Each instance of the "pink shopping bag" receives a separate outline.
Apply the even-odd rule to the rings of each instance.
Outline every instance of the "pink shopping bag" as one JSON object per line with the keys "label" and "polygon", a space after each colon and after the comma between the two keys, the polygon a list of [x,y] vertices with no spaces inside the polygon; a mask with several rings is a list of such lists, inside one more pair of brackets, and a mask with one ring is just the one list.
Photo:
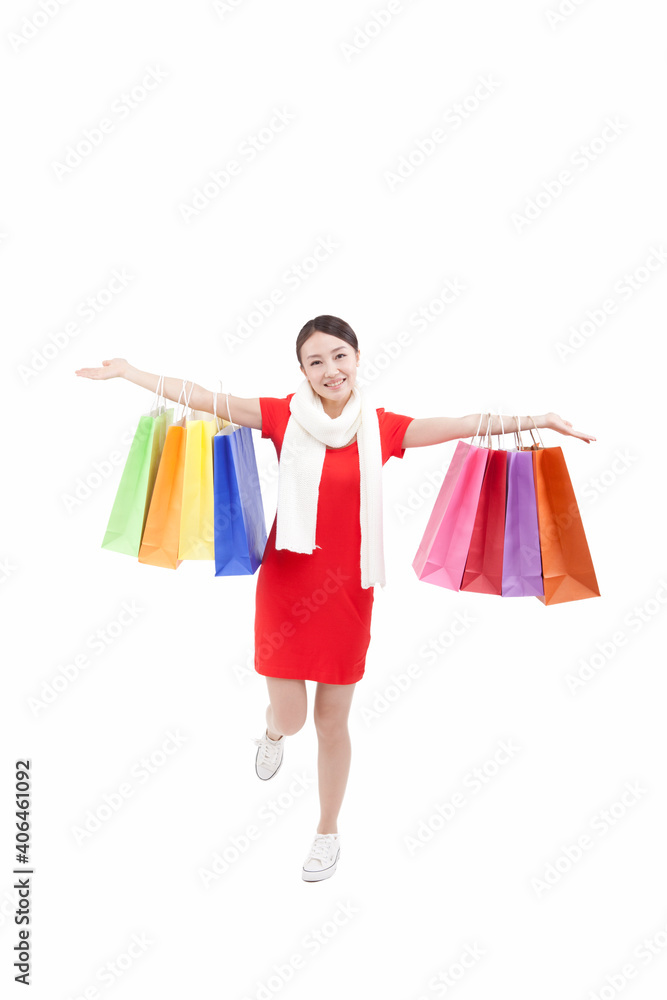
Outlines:
{"label": "pink shopping bag", "polygon": [[420,544],[412,565],[420,580],[446,588],[459,591],[467,559],[482,484],[490,450],[459,441],[436,500]]}

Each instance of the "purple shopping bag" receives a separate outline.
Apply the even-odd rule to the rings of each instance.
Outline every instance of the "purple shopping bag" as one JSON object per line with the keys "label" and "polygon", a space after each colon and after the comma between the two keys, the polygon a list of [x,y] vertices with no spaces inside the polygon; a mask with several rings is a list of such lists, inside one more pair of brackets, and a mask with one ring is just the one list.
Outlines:
{"label": "purple shopping bag", "polygon": [[490,450],[459,441],[436,500],[416,555],[412,565],[420,580],[446,588],[458,591],[461,583],[468,553],[481,488]]}
{"label": "purple shopping bag", "polygon": [[507,477],[507,499],[503,554],[502,597],[521,596],[543,596],[544,592],[533,466],[532,450],[508,452]]}

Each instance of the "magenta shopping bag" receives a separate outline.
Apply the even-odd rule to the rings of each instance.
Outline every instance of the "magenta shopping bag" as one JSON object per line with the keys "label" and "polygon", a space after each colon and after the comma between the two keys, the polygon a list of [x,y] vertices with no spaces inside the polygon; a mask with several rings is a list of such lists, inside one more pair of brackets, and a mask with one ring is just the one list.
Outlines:
{"label": "magenta shopping bag", "polygon": [[502,597],[521,596],[543,596],[544,592],[533,466],[532,450],[508,452],[507,473],[507,499],[503,554]]}
{"label": "magenta shopping bag", "polygon": [[490,449],[487,465],[481,490],[468,554],[460,589],[464,591],[501,595],[506,504],[507,464],[508,453],[504,450]]}
{"label": "magenta shopping bag", "polygon": [[437,497],[422,539],[412,565],[420,580],[453,590],[459,590],[466,562],[485,470],[490,450],[459,441]]}

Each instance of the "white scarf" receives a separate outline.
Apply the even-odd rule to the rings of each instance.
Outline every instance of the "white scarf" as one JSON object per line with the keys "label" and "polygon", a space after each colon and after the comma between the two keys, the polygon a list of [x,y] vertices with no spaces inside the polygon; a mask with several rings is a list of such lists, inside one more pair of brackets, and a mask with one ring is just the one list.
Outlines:
{"label": "white scarf", "polygon": [[385,587],[385,574],[383,546],[382,475],[382,456],[378,414],[356,384],[341,414],[333,419],[325,412],[320,396],[305,378],[290,401],[290,414],[283,441],[280,455],[277,513],[276,549],[288,549],[295,552],[310,553],[315,547],[319,486],[327,445],[336,448],[347,446],[356,433],[360,466],[361,586],[367,589],[377,583]]}

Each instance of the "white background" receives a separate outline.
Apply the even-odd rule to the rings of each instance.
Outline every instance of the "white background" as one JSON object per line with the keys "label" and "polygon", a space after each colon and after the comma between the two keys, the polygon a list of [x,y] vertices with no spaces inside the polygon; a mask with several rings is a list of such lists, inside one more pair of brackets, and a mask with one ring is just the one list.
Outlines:
{"label": "white background", "polygon": [[[667,563],[664,550],[663,373],[665,246],[664,40],[653,4],[595,0],[538,2],[269,3],[81,2],[3,4],[1,277],[7,397],[2,531],[2,812],[0,882],[0,976],[13,979],[13,761],[32,759],[33,997],[182,997],[431,997],[652,998],[663,995],[667,976],[663,666]],[[351,709],[352,767],[340,818],[341,858],[334,878],[310,885],[300,869],[319,820],[311,681],[307,725],[287,740],[283,767],[270,786],[257,781],[252,740],[265,730],[266,685],[251,668],[255,577],[213,577],[212,563],[185,563],[173,573],[100,548],[118,482],[132,431],[152,395],[125,381],[84,381],[73,371],[119,355],[139,368],[247,396],[287,396],[302,381],[293,345],[305,321],[326,312],[344,318],[358,334],[367,389],[378,406],[415,417],[556,412],[598,440],[591,444],[546,430],[543,443],[563,446],[603,596],[562,605],[453,592],[419,581],[411,565],[456,441],[410,451],[384,469],[387,587],[376,592],[371,645]],[[254,432],[269,529],[276,504],[275,449]],[[206,889],[200,874],[254,824],[260,835]],[[182,207],[234,157],[242,169],[186,221]],[[134,794],[80,843],[74,831],[128,780]],[[90,651],[89,636],[115,622],[124,601],[141,611],[100,656]],[[38,712],[30,705],[86,650],[91,664]],[[130,777],[172,732],[185,740],[146,781]],[[277,108],[293,117],[250,162],[242,144],[268,126]],[[114,128],[59,177],[57,165],[106,117]],[[283,300],[243,338],[238,324],[279,290]],[[433,818],[458,791],[465,801],[446,824]],[[594,658],[589,678],[574,694],[566,680]],[[503,766],[491,765],[502,740],[518,748]],[[130,276],[119,294],[105,295],[115,269]],[[258,816],[281,796],[281,815],[272,826]],[[431,825],[432,839],[413,852],[406,841]],[[444,651],[432,664],[421,649],[438,637]],[[337,244],[316,266],[312,255],[320,239]],[[485,766],[486,781],[476,793],[465,776]],[[405,691],[395,687],[412,663],[421,669]],[[408,177],[391,184],[402,157],[413,159]],[[456,280],[465,290],[447,305],[440,294]],[[336,641],[336,621],[326,620],[321,641]],[[458,615],[470,621],[462,636],[448,634]],[[122,117],[117,108],[135,87],[134,108]],[[98,304],[90,322],[79,309],[89,296]],[[441,126],[428,156],[414,152]],[[284,979],[293,956],[303,966]]]}

